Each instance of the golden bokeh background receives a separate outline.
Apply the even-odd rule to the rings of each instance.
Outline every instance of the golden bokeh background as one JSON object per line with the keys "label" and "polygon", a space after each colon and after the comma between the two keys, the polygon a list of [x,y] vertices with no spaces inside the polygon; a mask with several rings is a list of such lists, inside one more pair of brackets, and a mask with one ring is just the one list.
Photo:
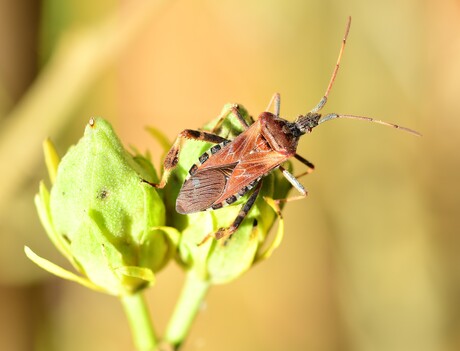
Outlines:
{"label": "golden bokeh background", "polygon": [[[422,138],[373,124],[347,120],[333,121],[319,127],[301,141],[298,152],[317,165],[314,173],[301,179],[310,193],[307,199],[288,204],[285,209],[286,229],[285,240],[273,257],[230,284],[212,288],[183,350],[447,351],[460,350],[460,4],[458,0],[321,1],[225,0],[221,1],[71,0],[2,0],[0,8],[0,350],[133,350],[131,338],[121,306],[115,298],[93,292],[45,273],[26,259],[22,247],[29,244],[37,253],[65,265],[41,228],[32,202],[40,180],[46,177],[40,142],[49,135],[62,153],[79,139],[90,116],[103,116],[113,124],[124,144],[151,151],[157,163],[161,150],[143,128],[150,124],[162,129],[171,139],[184,128],[196,128],[217,115],[225,102],[241,102],[254,116],[264,110],[274,92],[282,93],[281,115],[290,120],[314,107],[324,92],[333,69],[348,15],[353,17],[350,35],[336,83],[324,111],[367,115],[413,128],[424,134]],[[158,277],[157,283],[147,294],[156,329],[163,332],[185,275],[172,263]]]}

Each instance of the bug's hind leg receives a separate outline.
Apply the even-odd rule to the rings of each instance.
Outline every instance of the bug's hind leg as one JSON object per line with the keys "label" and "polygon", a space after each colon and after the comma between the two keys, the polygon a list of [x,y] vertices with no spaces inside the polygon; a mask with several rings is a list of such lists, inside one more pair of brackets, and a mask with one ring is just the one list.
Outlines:
{"label": "bug's hind leg", "polygon": [[225,228],[220,228],[215,232],[211,234],[206,235],[204,239],[197,245],[200,246],[206,242],[211,238],[218,240],[222,238],[228,238],[237,230],[244,219],[247,215],[254,204],[257,198],[261,188],[262,182],[263,181],[259,181],[255,188],[253,192],[247,201],[241,208],[237,216],[233,222],[229,227]]}
{"label": "bug's hind leg", "polygon": [[190,139],[218,144],[228,140],[215,134],[210,133],[196,130],[186,129],[179,134],[176,139],[171,148],[168,152],[165,158],[164,165],[164,169],[160,183],[156,184],[151,183],[144,180],[143,181],[157,188],[162,188],[165,186],[170,175],[177,165],[179,160],[179,157],[181,142],[182,139]]}

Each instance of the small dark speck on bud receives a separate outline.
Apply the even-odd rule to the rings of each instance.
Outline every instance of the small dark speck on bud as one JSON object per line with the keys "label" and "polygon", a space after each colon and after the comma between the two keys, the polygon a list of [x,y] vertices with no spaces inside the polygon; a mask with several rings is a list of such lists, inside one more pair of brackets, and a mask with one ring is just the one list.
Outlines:
{"label": "small dark speck on bud", "polygon": [[63,237],[65,241],[69,244],[71,243],[71,241],[69,237],[65,234],[63,234]]}
{"label": "small dark speck on bud", "polygon": [[107,190],[101,190],[97,196],[97,198],[102,200],[106,198],[107,198],[108,194]]}
{"label": "small dark speck on bud", "polygon": [[92,127],[94,127],[95,123],[95,121],[93,117],[91,117],[89,121],[89,125]]}

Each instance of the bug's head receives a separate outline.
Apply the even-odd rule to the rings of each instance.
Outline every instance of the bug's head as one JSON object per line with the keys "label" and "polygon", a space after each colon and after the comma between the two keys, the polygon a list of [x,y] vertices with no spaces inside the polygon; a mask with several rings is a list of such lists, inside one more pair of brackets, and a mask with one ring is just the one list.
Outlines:
{"label": "bug's head", "polygon": [[293,124],[298,131],[299,135],[302,135],[311,132],[313,128],[315,128],[319,123],[320,117],[321,119],[321,115],[322,114],[309,112],[305,115],[301,115],[295,120]]}

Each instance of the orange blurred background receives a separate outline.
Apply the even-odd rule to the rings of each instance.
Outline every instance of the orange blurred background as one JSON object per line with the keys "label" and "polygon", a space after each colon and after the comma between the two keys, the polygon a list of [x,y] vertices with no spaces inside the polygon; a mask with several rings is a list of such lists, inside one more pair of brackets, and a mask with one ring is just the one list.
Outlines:
{"label": "orange blurred background", "polygon": [[[133,350],[131,336],[119,301],[54,277],[34,266],[22,252],[26,244],[39,254],[65,266],[39,223],[32,200],[41,179],[47,179],[40,142],[50,135],[62,154],[79,139],[90,116],[101,116],[111,121],[125,145],[151,151],[157,164],[162,150],[143,129],[147,124],[162,129],[171,139],[184,128],[197,128],[217,115],[225,102],[241,102],[254,116],[264,110],[274,92],[282,93],[281,116],[291,120],[313,108],[324,93],[337,56],[348,15],[353,17],[350,35],[336,82],[324,111],[365,115],[413,128],[424,134],[421,138],[373,124],[341,119],[321,126],[301,140],[298,152],[317,165],[314,173],[302,179],[310,197],[287,205],[285,210],[286,228],[285,240],[273,257],[230,284],[212,288],[183,350],[338,350],[447,351],[460,349],[460,160],[459,153],[460,119],[460,3],[456,1],[268,1],[172,1],[0,0],[0,175],[0,350]],[[170,264],[147,294],[156,328],[163,332],[185,275],[175,264]]]}

